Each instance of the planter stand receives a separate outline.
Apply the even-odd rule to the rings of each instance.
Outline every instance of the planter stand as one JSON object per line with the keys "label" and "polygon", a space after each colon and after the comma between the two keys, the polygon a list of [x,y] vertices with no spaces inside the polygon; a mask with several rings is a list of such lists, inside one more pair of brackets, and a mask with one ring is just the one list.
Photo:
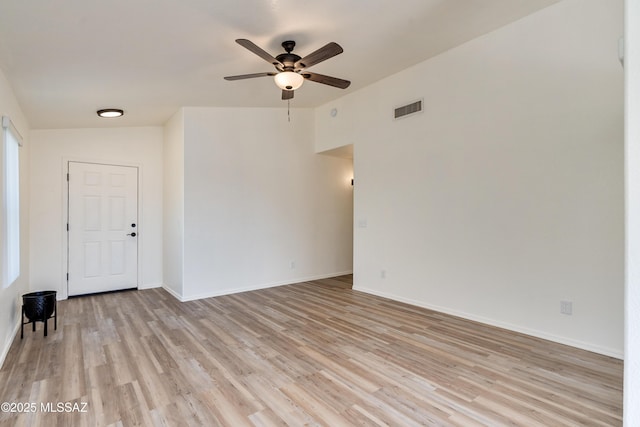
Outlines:
{"label": "planter stand", "polygon": [[[56,291],[39,291],[26,294],[23,295],[21,335],[21,340],[23,337],[24,325],[31,323],[32,325],[32,331],[35,331],[36,326],[35,322],[40,321],[44,322],[44,335],[46,338],[48,331],[48,319],[52,317],[54,318],[54,329],[57,330],[57,306]],[[25,323],[25,315],[27,319]]]}

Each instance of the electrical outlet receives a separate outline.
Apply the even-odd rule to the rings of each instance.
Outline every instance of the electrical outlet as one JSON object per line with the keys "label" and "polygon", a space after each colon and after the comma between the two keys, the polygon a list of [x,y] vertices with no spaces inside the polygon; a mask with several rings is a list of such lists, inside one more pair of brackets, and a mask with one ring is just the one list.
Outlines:
{"label": "electrical outlet", "polygon": [[561,301],[560,304],[560,313],[563,314],[568,315],[572,315],[572,302],[570,301]]}
{"label": "electrical outlet", "polygon": [[297,261],[294,260],[290,261],[290,269],[292,269],[292,270],[296,268],[296,262]]}
{"label": "electrical outlet", "polygon": [[384,279],[386,278],[386,270],[382,269],[384,270],[381,270],[380,275],[381,278]]}

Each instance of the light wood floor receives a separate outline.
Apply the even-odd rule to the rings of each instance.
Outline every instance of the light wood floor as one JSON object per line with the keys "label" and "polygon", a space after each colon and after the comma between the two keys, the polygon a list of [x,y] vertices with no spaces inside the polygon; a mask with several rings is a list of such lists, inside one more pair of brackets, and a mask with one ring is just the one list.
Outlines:
{"label": "light wood floor", "polygon": [[[184,303],[180,303],[162,289],[105,294],[60,301],[58,327],[45,340],[41,323],[35,333],[25,329],[25,340],[16,339],[0,372],[0,402],[37,403],[37,412],[22,414],[0,413],[0,426],[115,426],[146,425],[263,426],[342,425],[528,426],[621,426],[622,386],[622,361],[350,290],[350,276],[293,285]],[[85,413],[44,412],[41,404],[60,402],[87,404]]]}

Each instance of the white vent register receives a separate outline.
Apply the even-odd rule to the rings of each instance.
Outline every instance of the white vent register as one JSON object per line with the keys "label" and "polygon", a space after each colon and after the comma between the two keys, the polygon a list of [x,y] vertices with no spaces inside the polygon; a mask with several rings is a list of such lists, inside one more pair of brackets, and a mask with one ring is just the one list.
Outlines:
{"label": "white vent register", "polygon": [[395,120],[409,116],[423,111],[423,99],[421,99],[416,101],[409,104],[394,108],[394,118]]}

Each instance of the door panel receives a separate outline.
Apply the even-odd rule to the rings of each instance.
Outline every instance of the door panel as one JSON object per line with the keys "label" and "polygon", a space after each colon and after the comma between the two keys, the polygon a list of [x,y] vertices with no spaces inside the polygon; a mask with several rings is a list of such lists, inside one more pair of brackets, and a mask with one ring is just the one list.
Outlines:
{"label": "door panel", "polygon": [[74,162],[69,162],[69,221],[68,242],[69,246],[68,285],[69,296],[131,288],[137,287],[138,265],[138,258],[137,234],[139,229],[137,220],[138,210],[138,169],[134,167]]}

